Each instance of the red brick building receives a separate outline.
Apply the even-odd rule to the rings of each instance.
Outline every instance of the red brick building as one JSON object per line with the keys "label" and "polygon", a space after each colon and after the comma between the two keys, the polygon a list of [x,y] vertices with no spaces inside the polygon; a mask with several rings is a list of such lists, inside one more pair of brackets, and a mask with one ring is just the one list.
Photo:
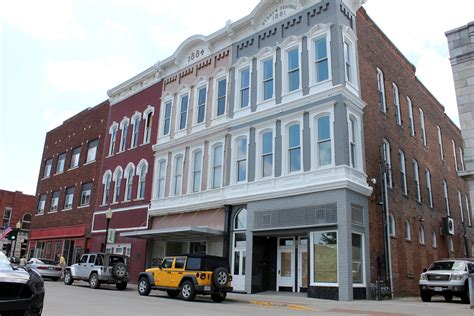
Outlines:
{"label": "red brick building", "polygon": [[[161,82],[157,82],[157,69],[153,67],[140,75],[109,91],[111,108],[107,126],[107,135],[105,141],[105,155],[98,182],[98,198],[96,204],[96,209],[92,219],[92,244],[91,251],[106,251],[111,253],[124,254],[131,257],[130,271],[134,282],[139,272],[144,270],[147,250],[146,240],[126,237],[122,237],[119,233],[148,229],[148,217],[147,213],[152,191],[153,167],[153,153],[152,146],[156,143],[159,107],[162,88]],[[109,234],[106,242],[105,234],[107,227],[106,214],[108,209],[112,209],[112,217],[109,223]],[[138,82],[141,88],[133,88]]]}
{"label": "red brick building", "polygon": [[26,254],[26,244],[28,241],[28,237],[32,216],[34,214],[35,196],[24,194],[22,192],[18,191],[13,192],[4,190],[0,190],[0,209],[2,216],[2,224],[0,229],[8,225],[14,230],[19,224],[20,230],[17,236],[17,241],[11,246],[6,246],[12,243],[7,240],[0,240],[0,245],[6,250],[12,248],[7,255],[21,256]]}
{"label": "red brick building", "polygon": [[91,246],[90,242],[91,220],[97,198],[97,189],[100,182],[100,167],[102,162],[104,142],[110,102],[106,101],[96,106],[87,109],[68,119],[60,126],[48,132],[46,136],[37,187],[36,200],[36,208],[31,225],[31,231],[29,245],[29,257],[38,257],[52,259],[58,254],[62,254],[66,258],[68,265],[76,262],[84,252],[88,252]]}
{"label": "red brick building", "polygon": [[[375,178],[374,193],[369,202],[371,263],[371,278],[374,283],[379,273],[384,280],[386,274],[390,275],[388,250],[384,242],[384,224],[388,219],[393,287],[397,295],[418,294],[418,276],[432,261],[440,258],[469,256],[473,238],[467,185],[457,174],[464,169],[462,153],[463,144],[460,130],[445,113],[443,107],[417,78],[415,68],[373,22],[362,8],[357,15],[358,48],[362,99],[367,103],[364,114],[364,123],[366,166],[369,179]],[[382,171],[387,165],[387,200],[383,194]],[[445,217],[453,218],[454,234],[449,233],[443,223]],[[384,205],[388,206],[388,218]],[[377,266],[377,255],[381,264]]]}

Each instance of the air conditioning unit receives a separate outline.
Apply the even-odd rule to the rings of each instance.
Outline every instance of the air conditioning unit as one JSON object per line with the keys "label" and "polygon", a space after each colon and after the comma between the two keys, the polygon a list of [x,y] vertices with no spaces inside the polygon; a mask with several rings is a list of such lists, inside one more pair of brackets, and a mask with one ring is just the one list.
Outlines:
{"label": "air conditioning unit", "polygon": [[443,230],[446,235],[454,235],[454,222],[452,218],[450,217],[444,217],[443,220]]}

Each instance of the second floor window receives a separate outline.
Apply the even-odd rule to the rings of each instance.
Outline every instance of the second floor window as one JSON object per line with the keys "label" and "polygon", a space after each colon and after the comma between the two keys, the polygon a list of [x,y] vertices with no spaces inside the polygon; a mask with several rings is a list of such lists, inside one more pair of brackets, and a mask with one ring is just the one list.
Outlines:
{"label": "second floor window", "polygon": [[406,164],[404,152],[400,150],[399,153],[400,172],[401,178],[401,189],[403,194],[406,195],[407,195],[407,187],[406,168]]}
{"label": "second floor window", "polygon": [[354,80],[352,68],[352,54],[353,48],[352,43],[347,40],[349,39],[344,39],[344,48],[345,68],[346,80],[351,83],[354,84]]}
{"label": "second floor window", "polygon": [[428,197],[428,206],[431,208],[433,208],[433,200],[432,191],[431,178],[431,174],[429,170],[427,169],[425,170],[426,182],[426,186]]}
{"label": "second floor window", "polygon": [[82,184],[81,194],[80,201],[80,206],[88,206],[90,203],[91,194],[92,186],[92,182],[90,182]]}
{"label": "second floor window", "polygon": [[273,173],[273,136],[271,131],[267,132],[265,132],[262,136],[262,177],[267,177],[272,175]]}
{"label": "second floor window", "polygon": [[427,138],[426,134],[425,125],[424,113],[422,109],[420,107],[419,111],[420,117],[420,126],[422,134],[422,141],[424,146],[426,147],[427,145]]}
{"label": "second floor window", "polygon": [[91,141],[88,144],[88,150],[87,154],[86,163],[92,162],[96,160],[97,151],[98,145],[98,139]]}
{"label": "second floor window", "polygon": [[218,145],[213,149],[212,172],[212,188],[220,188],[221,186],[222,176],[222,172],[223,158],[222,156],[223,152],[222,148],[223,149],[222,145]]}
{"label": "second floor window", "polygon": [[437,125],[438,138],[440,154],[440,158],[443,162],[444,158],[443,144],[442,135],[442,131],[440,127],[438,126]]}
{"label": "second floor window", "polygon": [[354,168],[358,167],[357,164],[357,155],[356,140],[357,124],[354,118],[351,117],[349,120],[349,144],[350,166]]}
{"label": "second floor window", "polygon": [[114,204],[120,200],[121,185],[122,179],[122,169],[118,169],[115,173],[115,177],[114,181],[115,183],[113,199]]}
{"label": "second floor window", "polygon": [[139,178],[137,194],[137,198],[140,199],[144,199],[145,195],[146,184],[147,166],[148,165],[144,164],[141,167],[140,171],[139,169]]}
{"label": "second floor window", "polygon": [[329,116],[325,116],[318,118],[317,123],[318,127],[317,130],[318,136],[317,134],[318,145],[317,143],[318,157],[318,165],[321,166],[330,165],[332,161],[331,137],[330,124],[330,120]]}
{"label": "second floor window", "polygon": [[171,112],[172,102],[170,101],[165,103],[164,120],[164,121],[163,135],[168,135],[170,132],[171,116]]}
{"label": "second floor window", "polygon": [[133,120],[133,126],[132,137],[131,148],[138,146],[138,140],[140,125],[140,116],[136,116]]}
{"label": "second floor window", "polygon": [[151,135],[153,118],[153,113],[151,112],[150,111],[147,115],[145,124],[144,139],[144,143],[147,144],[149,143],[151,139]]}
{"label": "second floor window", "polygon": [[181,97],[181,104],[180,113],[179,128],[180,130],[185,129],[187,125],[187,121],[188,107],[189,96],[187,94],[182,96]]}
{"label": "second floor window", "polygon": [[237,182],[241,182],[246,180],[247,170],[247,138],[245,137],[241,137],[237,142]]}
{"label": "second floor window", "polygon": [[415,136],[415,128],[413,114],[413,105],[411,100],[408,96],[407,98],[408,114],[409,120],[410,134],[411,136]]}
{"label": "second floor window", "polygon": [[73,205],[74,193],[75,189],[74,187],[70,187],[66,189],[66,192],[64,204],[64,209],[71,209]]}
{"label": "second floor window", "polygon": [[419,169],[418,162],[415,160],[413,160],[414,178],[415,188],[416,200],[419,202],[421,202],[421,195],[419,173]]}
{"label": "second floor window", "polygon": [[273,59],[271,58],[263,62],[263,101],[273,98]]}
{"label": "second floor window", "polygon": [[176,195],[181,195],[182,191],[182,186],[183,166],[183,157],[182,155],[178,155],[175,159],[174,181],[174,185],[173,194]]}
{"label": "second floor window", "polygon": [[58,208],[59,201],[60,191],[54,191],[52,195],[50,208],[50,212],[56,212]]}
{"label": "second floor window", "polygon": [[204,86],[198,89],[198,104],[197,123],[200,124],[198,123],[203,123],[205,119],[206,101],[207,91],[206,86]]}
{"label": "second floor window", "polygon": [[444,179],[443,181],[443,188],[444,192],[445,208],[446,213],[449,217],[451,215],[450,210],[449,199],[448,186],[446,181]]}
{"label": "second floor window", "polygon": [[198,192],[200,191],[201,183],[202,155],[202,151],[201,150],[194,152],[193,161],[193,170],[192,181],[193,192]]}
{"label": "second floor window", "polygon": [[9,225],[10,223],[11,216],[12,210],[11,208],[5,208],[4,210],[3,221],[3,226],[2,224],[3,228],[5,225]]}
{"label": "second floor window", "polygon": [[248,106],[249,105],[250,95],[250,69],[251,68],[247,67],[240,71],[240,108],[244,108]]}
{"label": "second floor window", "polygon": [[377,67],[377,83],[379,98],[379,105],[382,112],[387,113],[386,103],[385,96],[384,77],[383,72],[379,69]]}
{"label": "second floor window", "polygon": [[66,153],[63,153],[59,155],[56,168],[56,174],[59,174],[64,172],[65,162],[66,157]]}
{"label": "second floor window", "polygon": [[326,37],[321,37],[323,38],[318,39],[314,42],[315,46],[315,76],[316,74],[315,82],[321,82],[329,79],[329,62],[327,48],[327,41]]}
{"label": "second floor window", "polygon": [[120,150],[121,152],[125,151],[126,147],[127,140],[128,126],[129,126],[128,122],[124,122],[122,129],[121,139],[120,144]]}
{"label": "second floor window", "polygon": [[399,97],[399,91],[398,87],[394,82],[393,85],[393,90],[394,104],[396,119],[396,123],[400,126],[402,125],[401,116],[400,104]]}
{"label": "second floor window", "polygon": [[288,63],[288,90],[289,92],[293,91],[298,90],[300,85],[299,55],[299,51],[297,48],[292,50],[287,53]]}
{"label": "second floor window", "polygon": [[158,171],[157,190],[157,198],[163,198],[165,193],[165,187],[166,167],[166,161],[161,159],[158,165]]}
{"label": "second floor window", "polygon": [[50,177],[51,173],[52,163],[52,159],[47,159],[49,160],[46,160],[44,169],[43,178],[47,178]]}
{"label": "second floor window", "polygon": [[109,151],[109,156],[113,155],[115,152],[115,148],[117,137],[117,127],[113,127],[112,131],[111,132],[111,137]]}
{"label": "second floor window", "polygon": [[295,124],[289,127],[288,141],[289,141],[288,151],[289,165],[289,172],[293,172],[301,170],[301,153],[300,130],[300,124]]}
{"label": "second floor window", "polygon": [[38,201],[37,212],[35,213],[40,214],[44,214],[45,205],[46,201],[46,196],[44,193],[42,196],[41,194]]}
{"label": "second floor window", "polygon": [[125,201],[131,201],[132,199],[133,184],[134,172],[134,167],[129,167],[126,174],[126,184]]}
{"label": "second floor window", "polygon": [[104,189],[102,205],[107,205],[109,202],[110,191],[111,177],[110,171],[108,171],[105,178],[104,183]]}
{"label": "second floor window", "polygon": [[451,140],[452,144],[453,157],[455,169],[457,173],[459,171],[458,167],[457,158],[456,149],[456,145],[454,140]]}
{"label": "second floor window", "polygon": [[464,216],[462,200],[462,195],[460,191],[458,189],[457,195],[458,193],[458,200],[460,212],[461,218],[461,222],[464,223]]}
{"label": "second floor window", "polygon": [[225,78],[223,79],[218,80],[217,87],[217,116],[220,116],[224,114],[226,110],[226,97],[227,85],[227,81]]}
{"label": "second floor window", "polygon": [[70,165],[70,169],[76,168],[79,166],[80,156],[81,147],[78,147],[73,149],[71,159]]}

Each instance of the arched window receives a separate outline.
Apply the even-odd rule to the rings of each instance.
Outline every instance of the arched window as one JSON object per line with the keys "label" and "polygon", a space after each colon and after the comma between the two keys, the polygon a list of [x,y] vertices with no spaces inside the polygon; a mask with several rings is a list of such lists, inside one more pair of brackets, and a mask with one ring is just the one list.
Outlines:
{"label": "arched window", "polygon": [[247,176],[247,138],[245,137],[241,137],[243,138],[238,139],[236,143],[237,149],[236,165],[237,171],[236,169],[237,177],[237,182],[241,182],[246,180]]}
{"label": "arched window", "polygon": [[105,205],[109,203],[110,186],[112,177],[111,171],[109,170],[107,171],[106,171],[103,177],[103,183],[104,187],[103,192],[103,199],[102,204]]}
{"label": "arched window", "polygon": [[294,124],[289,127],[288,132],[289,132],[288,137],[288,152],[289,172],[293,172],[301,170],[301,152],[300,129],[300,124]]}
{"label": "arched window", "polygon": [[411,239],[411,226],[408,220],[406,220],[404,224],[404,236],[405,240],[410,241]]}
{"label": "arched window", "polygon": [[425,234],[423,225],[420,225],[419,228],[419,243],[423,245],[425,245]]}
{"label": "arched window", "polygon": [[437,248],[437,242],[436,233],[435,229],[432,229],[432,246],[433,248]]}
{"label": "arched window", "polygon": [[178,155],[175,157],[174,176],[174,187],[173,194],[176,195],[181,195],[182,191],[182,187],[183,169],[183,155]]}
{"label": "arched window", "polygon": [[117,137],[117,133],[118,129],[117,126],[113,126],[111,129],[110,134],[111,134],[110,138],[111,136],[109,151],[109,156],[113,155],[115,152],[115,148]]}
{"label": "arched window", "polygon": [[199,192],[201,187],[201,180],[202,160],[202,150],[198,150],[194,152],[193,157],[193,161],[192,188],[193,192]]}
{"label": "arched window", "polygon": [[29,230],[30,228],[31,221],[32,217],[32,215],[28,213],[27,213],[23,215],[22,224],[22,230]]}
{"label": "arched window", "polygon": [[142,160],[139,165],[137,169],[138,169],[138,174],[139,180],[138,184],[137,197],[139,199],[144,199],[145,195],[146,180],[147,170],[148,165],[147,165],[146,161]]}
{"label": "arched window", "polygon": [[133,186],[133,182],[134,172],[135,168],[133,164],[129,164],[127,167],[125,175],[126,179],[125,198],[124,200],[127,201],[131,201],[132,197]]}
{"label": "arched window", "polygon": [[350,162],[350,166],[354,168],[358,168],[357,157],[357,134],[358,132],[357,121],[352,115],[349,119],[349,146]]}
{"label": "arched window", "polygon": [[140,116],[138,115],[134,117],[132,122],[133,126],[132,137],[131,148],[138,146],[138,139],[140,124]]}
{"label": "arched window", "polygon": [[151,134],[153,117],[153,113],[151,110],[146,116],[144,135],[144,143],[147,144],[150,142],[151,138]]}
{"label": "arched window", "polygon": [[223,159],[222,155],[223,151],[223,147],[220,143],[219,145],[215,146],[213,150],[212,169],[212,188],[219,188],[221,187],[222,177],[222,173]]}
{"label": "arched window", "polygon": [[121,123],[121,131],[122,129],[121,135],[120,148],[120,152],[121,152],[125,151],[126,147],[128,130],[129,123],[129,119],[127,118],[125,118]]}
{"label": "arched window", "polygon": [[396,235],[396,228],[394,216],[391,214],[389,214],[389,235],[393,237]]}
{"label": "arched window", "polygon": [[317,147],[318,155],[317,153],[318,161],[318,166],[324,166],[332,164],[332,154],[331,137],[330,118],[328,114],[317,119]]}
{"label": "arched window", "polygon": [[273,173],[273,135],[272,131],[269,131],[262,134],[262,150],[261,154],[262,164],[262,177],[267,177],[272,175]]}
{"label": "arched window", "polygon": [[113,200],[114,203],[118,202],[120,198],[121,185],[122,177],[122,170],[119,166],[115,171],[114,176],[114,180],[115,184]]}
{"label": "arched window", "polygon": [[247,226],[247,211],[246,209],[242,209],[240,210],[239,210],[235,217],[234,228],[234,230],[245,230]]}
{"label": "arched window", "polygon": [[391,159],[391,150],[389,141],[385,139],[383,139],[383,157],[387,175],[387,186],[391,188],[392,186],[392,178]]}
{"label": "arched window", "polygon": [[159,161],[158,166],[158,171],[157,190],[157,198],[161,198],[164,197],[165,189],[166,168],[166,161],[167,160],[163,159]]}

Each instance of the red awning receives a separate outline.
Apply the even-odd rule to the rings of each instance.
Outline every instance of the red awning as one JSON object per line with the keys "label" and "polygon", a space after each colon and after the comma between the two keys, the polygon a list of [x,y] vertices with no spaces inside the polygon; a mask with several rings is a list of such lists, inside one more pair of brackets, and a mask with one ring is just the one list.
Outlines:
{"label": "red awning", "polygon": [[86,228],[85,224],[80,226],[62,227],[43,229],[31,230],[29,240],[53,239],[64,238],[72,238],[81,237],[85,236]]}

